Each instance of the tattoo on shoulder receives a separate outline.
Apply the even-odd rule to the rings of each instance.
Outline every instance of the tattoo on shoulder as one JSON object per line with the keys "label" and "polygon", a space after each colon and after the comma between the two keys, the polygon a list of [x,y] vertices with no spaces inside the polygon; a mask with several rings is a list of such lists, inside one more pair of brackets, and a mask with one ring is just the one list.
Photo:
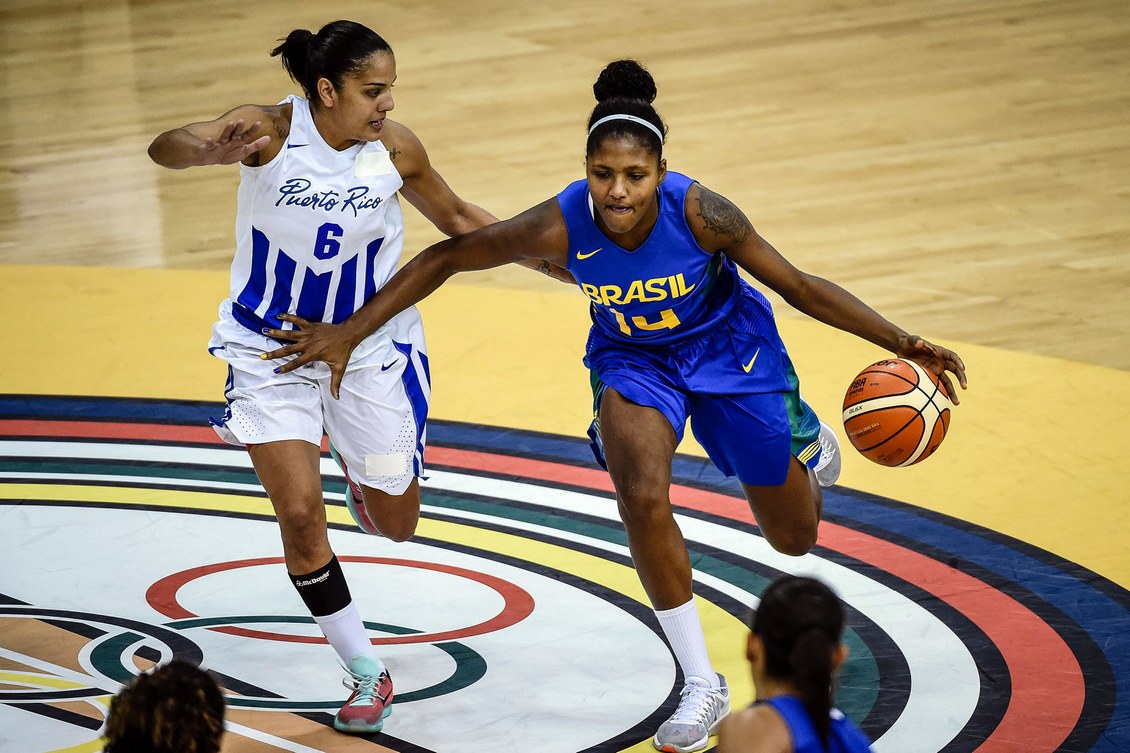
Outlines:
{"label": "tattoo on shoulder", "polygon": [[391,160],[395,160],[401,154],[401,150],[394,146],[389,150],[389,156]]}
{"label": "tattoo on shoulder", "polygon": [[700,186],[699,199],[699,214],[707,228],[718,235],[728,237],[732,243],[740,243],[750,236],[753,231],[752,225],[744,215],[733,203],[721,196],[705,188]]}

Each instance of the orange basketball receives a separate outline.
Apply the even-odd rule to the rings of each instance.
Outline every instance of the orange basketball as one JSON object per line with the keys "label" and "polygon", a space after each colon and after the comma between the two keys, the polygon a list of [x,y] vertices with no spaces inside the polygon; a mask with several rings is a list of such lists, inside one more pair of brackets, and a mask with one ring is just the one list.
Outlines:
{"label": "orange basketball", "polygon": [[938,448],[946,434],[950,421],[952,402],[934,374],[915,362],[897,358],[877,362],[862,370],[848,388],[843,404],[842,418],[849,442],[866,458],[884,466],[909,466],[927,458]]}

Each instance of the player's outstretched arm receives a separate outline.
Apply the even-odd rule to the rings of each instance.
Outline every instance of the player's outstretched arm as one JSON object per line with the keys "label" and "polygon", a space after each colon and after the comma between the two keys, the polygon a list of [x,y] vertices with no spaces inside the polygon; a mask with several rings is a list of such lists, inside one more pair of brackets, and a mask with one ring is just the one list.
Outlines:
{"label": "player's outstretched arm", "polygon": [[914,360],[935,373],[943,383],[956,405],[959,401],[947,372],[953,373],[964,390],[967,386],[964,363],[955,353],[904,331],[846,290],[832,282],[799,270],[758,234],[744,214],[732,202],[696,183],[688,193],[686,208],[687,219],[696,237],[705,250],[724,252],[747,272],[779,294],[790,305],[815,319],[865,339],[901,357]]}
{"label": "player's outstretched arm", "polygon": [[[404,182],[401,192],[405,198],[442,232],[451,238],[499,221],[484,209],[461,198],[450,187],[431,163],[426,150],[414,133],[402,124],[389,121],[388,135],[383,139]],[[515,263],[572,285],[576,281],[565,268],[541,259],[519,259]]]}
{"label": "player's outstretched arm", "polygon": [[331,369],[331,393],[336,399],[352,350],[366,337],[376,331],[398,313],[428,296],[453,275],[461,272],[487,269],[529,258],[543,259],[549,263],[564,267],[568,248],[567,230],[556,199],[551,199],[508,220],[488,225],[473,232],[443,241],[422,251],[395,274],[383,288],[345,321],[337,325],[308,322],[285,313],[278,318],[296,324],[296,330],[265,329],[263,333],[270,337],[292,341],[291,344],[262,355],[263,359],[292,358],[277,369],[285,373],[315,361],[324,361]]}
{"label": "player's outstretched arm", "polygon": [[[214,164],[232,164],[243,161],[259,165],[258,159],[250,159],[269,146],[273,139],[282,143],[277,131],[266,127],[264,123],[273,123],[273,118],[262,108],[250,104],[237,108],[213,121],[194,123],[165,132],[156,137],[149,147],[148,154],[155,163],[173,169]],[[279,149],[271,151],[272,158]]]}

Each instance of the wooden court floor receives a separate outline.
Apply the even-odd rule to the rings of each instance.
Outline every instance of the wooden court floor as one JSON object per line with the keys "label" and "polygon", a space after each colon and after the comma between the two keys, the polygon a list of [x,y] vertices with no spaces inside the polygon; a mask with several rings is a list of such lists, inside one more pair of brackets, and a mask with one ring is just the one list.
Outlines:
{"label": "wooden court floor", "polygon": [[[656,105],[670,127],[667,163],[739,203],[763,235],[798,266],[842,284],[901,326],[958,350],[968,364],[970,384],[942,450],[919,467],[884,470],[848,452],[826,545],[840,567],[858,531],[879,531],[880,519],[846,525],[878,498],[930,521],[954,521],[1096,584],[1116,603],[1107,629],[1127,634],[1126,589],[1130,587],[1130,471],[1121,440],[1130,409],[1130,40],[1130,4],[1123,2],[955,1],[635,3],[377,2],[226,4],[213,2],[63,2],[5,0],[0,6],[0,304],[8,345],[0,387],[0,604],[15,611],[0,620],[0,730],[28,717],[56,720],[40,748],[0,732],[0,751],[98,750],[86,727],[57,719],[98,718],[97,707],[33,715],[4,692],[25,692],[21,672],[47,681],[49,664],[69,666],[52,687],[78,683],[79,660],[29,656],[66,630],[29,631],[20,609],[93,609],[57,584],[33,539],[67,520],[53,505],[71,499],[64,481],[33,475],[38,449],[57,425],[71,453],[78,442],[140,446],[165,430],[77,438],[72,421],[188,426],[187,408],[221,401],[224,370],[204,349],[231,257],[236,170],[229,168],[165,171],[150,163],[144,149],[160,130],[212,117],[243,102],[274,103],[295,89],[268,50],[290,30],[344,17],[367,23],[390,40],[399,62],[394,114],[421,137],[438,169],[459,194],[504,218],[541,201],[583,175],[583,132],[595,76],[608,60],[635,56],[651,69],[660,87]],[[452,448],[473,442],[489,456],[494,439],[467,426],[512,433],[511,450],[545,459],[549,441],[579,442],[590,415],[587,375],[579,362],[588,320],[583,295],[522,270],[504,269],[457,278],[422,304],[433,367],[437,451],[447,472],[460,466]],[[1112,659],[1098,691],[1080,682],[1080,718],[1107,704],[1106,738],[1073,728],[1035,740],[1000,732],[1025,727],[1001,709],[996,730],[956,735],[945,750],[1117,750],[1130,743],[1130,674]],[[851,376],[883,354],[874,347],[805,319],[778,302],[778,317],[808,400],[825,419],[834,419]],[[114,570],[111,531],[143,530],[136,518],[118,514],[211,505],[204,492],[185,504],[134,490],[75,512],[102,526],[89,556],[63,557],[60,568]],[[345,745],[317,722],[292,714],[273,743],[252,711],[241,709],[225,750],[339,750]],[[386,749],[442,751],[447,728],[416,737],[429,701],[406,705]],[[719,611],[711,654],[732,679],[743,674],[739,625]],[[602,748],[563,739],[537,747],[520,738],[495,741],[493,750],[645,750],[626,736]],[[1020,601],[1049,584],[1041,570],[984,579]],[[437,513],[428,538],[476,548],[489,545]],[[855,567],[913,602],[910,575],[878,565]],[[440,236],[406,205],[408,255]],[[158,580],[161,552],[132,542],[130,568]],[[1032,699],[1051,686],[1055,668],[1028,669]],[[1061,612],[1085,626],[1089,618],[1063,606],[1032,609],[1055,628]],[[340,534],[357,557],[402,557]],[[597,577],[609,592],[634,593],[615,567]],[[232,559],[277,557],[266,523],[262,543]],[[900,722],[877,701],[866,707],[894,733]],[[188,427],[165,437],[175,447],[204,441]],[[224,521],[215,535],[238,543],[243,532]],[[445,549],[445,566],[478,572]],[[236,515],[264,516],[261,498]],[[1070,654],[1089,652],[1062,630]],[[918,534],[890,535],[908,551]],[[176,551],[176,562],[195,568],[192,553]],[[1013,667],[1015,698],[1027,688]],[[836,582],[854,589],[848,566]],[[209,657],[233,648],[208,643]],[[688,441],[687,463],[703,455]],[[751,688],[735,679],[743,703]]]}

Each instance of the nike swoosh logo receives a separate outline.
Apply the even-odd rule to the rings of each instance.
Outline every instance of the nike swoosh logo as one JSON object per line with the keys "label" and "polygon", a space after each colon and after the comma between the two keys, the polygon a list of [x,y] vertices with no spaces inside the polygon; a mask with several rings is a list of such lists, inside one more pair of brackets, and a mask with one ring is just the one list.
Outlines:
{"label": "nike swoosh logo", "polygon": [[381,372],[386,371],[391,368],[396,364],[396,360],[386,365],[382,365],[381,368]]}
{"label": "nike swoosh logo", "polygon": [[286,145],[287,149],[298,148],[308,146],[308,144],[293,144],[289,143]]}
{"label": "nike swoosh logo", "polygon": [[597,253],[603,249],[601,247],[587,253],[578,252],[576,256],[577,260],[583,260],[589,258]]}
{"label": "nike swoosh logo", "polygon": [[761,349],[759,347],[754,355],[748,363],[743,365],[743,369],[745,373],[749,373],[752,369]]}

